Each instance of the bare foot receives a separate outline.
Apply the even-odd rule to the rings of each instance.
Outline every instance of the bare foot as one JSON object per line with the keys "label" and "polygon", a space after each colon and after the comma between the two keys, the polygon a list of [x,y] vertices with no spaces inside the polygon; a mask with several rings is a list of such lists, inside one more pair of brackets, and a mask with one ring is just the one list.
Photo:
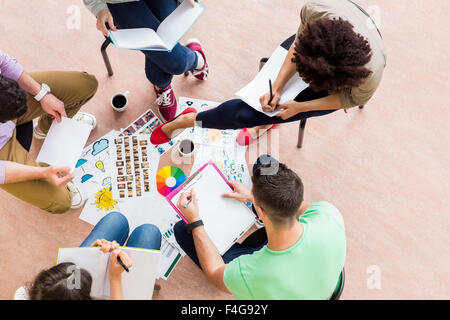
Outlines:
{"label": "bare foot", "polygon": [[258,127],[248,128],[247,130],[252,138],[255,139],[262,135],[274,125],[270,124],[269,125],[257,126]]}
{"label": "bare foot", "polygon": [[166,136],[170,138],[172,138],[178,134],[180,133],[174,132],[180,129],[183,129],[195,126],[196,113],[190,113],[183,115],[163,125],[161,129]]}

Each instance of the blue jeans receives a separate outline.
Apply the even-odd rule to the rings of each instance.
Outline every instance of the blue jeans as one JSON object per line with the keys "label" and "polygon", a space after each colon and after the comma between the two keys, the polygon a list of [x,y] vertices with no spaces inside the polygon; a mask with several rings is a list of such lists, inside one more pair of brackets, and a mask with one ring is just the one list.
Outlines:
{"label": "blue jeans", "polygon": [[129,227],[128,222],[125,216],[118,212],[111,212],[100,220],[96,225],[92,231],[79,247],[88,247],[98,239],[104,239],[110,241],[116,241],[122,246],[126,245],[127,247],[148,249],[159,250],[161,246],[161,234],[159,230],[155,225],[149,224],[144,224],[136,228],[128,239],[129,231]]}
{"label": "blue jeans", "polygon": [[[161,22],[177,8],[177,0],[141,0],[141,1],[112,4],[107,5],[114,19],[115,26],[121,29],[130,28],[149,28],[156,31]],[[188,48],[178,43],[171,52],[159,51],[142,51],[145,56],[145,70],[147,78],[151,83],[160,88],[166,88],[171,82],[174,75],[182,74],[186,71],[196,69],[198,62],[198,57],[196,53]]]}
{"label": "blue jeans", "polygon": [[[241,243],[243,244],[235,243],[222,257],[225,264],[227,264],[236,258],[242,255],[251,254],[263,248],[268,243],[267,234],[261,229],[250,235]],[[179,221],[174,227],[174,234],[177,241],[180,246],[191,259],[201,268],[196,251],[192,234],[187,234],[186,225],[184,221]],[[259,157],[253,167],[253,174],[261,164],[266,164],[277,165],[278,161],[269,155],[264,154]],[[256,216],[256,214],[254,207],[252,208]]]}
{"label": "blue jeans", "polygon": [[[271,117],[254,109],[243,101],[239,99],[233,99],[225,102],[215,108],[202,112],[198,113],[196,120],[201,127],[206,128],[211,128],[223,130],[228,129],[239,129],[271,124],[275,124],[291,122],[324,115],[334,112],[335,110],[326,110],[303,112],[285,120],[277,116]],[[329,94],[322,92],[316,92],[308,87],[301,92],[294,100],[298,102],[314,100],[327,96]]]}

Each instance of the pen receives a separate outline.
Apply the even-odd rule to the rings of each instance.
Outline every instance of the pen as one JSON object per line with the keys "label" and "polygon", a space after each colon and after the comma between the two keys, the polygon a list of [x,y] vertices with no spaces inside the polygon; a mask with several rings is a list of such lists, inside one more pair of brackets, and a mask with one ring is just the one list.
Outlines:
{"label": "pen", "polygon": [[123,267],[126,272],[129,272],[129,270],[124,264],[118,255],[117,259],[118,263]]}
{"label": "pen", "polygon": [[273,98],[273,94],[272,87],[271,79],[269,79],[269,83],[270,95],[270,99],[268,103],[269,104],[270,104]]}
{"label": "pen", "polygon": [[184,209],[186,209],[188,205],[189,205],[192,200],[191,198],[189,201],[188,199],[188,201],[184,207]]}

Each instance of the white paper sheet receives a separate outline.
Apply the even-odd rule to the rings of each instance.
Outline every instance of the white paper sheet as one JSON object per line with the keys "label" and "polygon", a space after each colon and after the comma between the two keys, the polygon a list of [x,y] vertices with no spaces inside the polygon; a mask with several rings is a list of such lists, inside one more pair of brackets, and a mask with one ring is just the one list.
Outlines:
{"label": "white paper sheet", "polygon": [[92,127],[84,123],[63,117],[60,123],[54,120],[46,137],[36,161],[40,163],[44,163],[55,166],[66,166],[71,167],[73,171],[82,151],[91,132]]}
{"label": "white paper sheet", "polygon": [[118,135],[118,131],[113,130],[108,133],[94,142],[84,149],[77,163],[73,173],[74,177],[73,181],[79,189],[83,192],[84,198],[91,198],[101,190],[104,188],[111,186],[115,174],[110,162],[110,149],[109,140],[114,138]]}
{"label": "white paper sheet", "polygon": [[164,42],[167,48],[172,49],[177,43],[187,32],[195,22],[203,13],[205,9],[203,6],[196,2],[194,7],[191,6],[190,1],[185,1],[179,5],[177,9],[170,14],[160,25],[157,30],[157,33]]}
{"label": "white paper sheet", "polygon": [[164,42],[153,29],[145,28],[134,28],[130,29],[120,29],[116,31],[110,31],[110,35],[111,39],[116,47],[126,49],[137,49],[146,50],[152,49],[167,50],[169,49]]}
{"label": "white paper sheet", "polygon": [[163,239],[161,243],[161,257],[159,266],[158,277],[162,279],[167,280],[170,275],[181,258],[185,254],[180,252],[177,248],[171,245],[167,240]]}
{"label": "white paper sheet", "polygon": [[[287,55],[288,51],[280,46],[277,48],[261,70],[251,82],[237,92],[236,95],[256,110],[272,117],[281,112],[281,109],[273,112],[264,112],[259,101],[260,97],[264,95],[270,91],[269,86],[269,79],[274,82],[277,77],[283,63]],[[282,92],[279,104],[282,104],[292,100],[302,91],[309,86],[299,77],[298,73],[296,73],[285,85]]]}

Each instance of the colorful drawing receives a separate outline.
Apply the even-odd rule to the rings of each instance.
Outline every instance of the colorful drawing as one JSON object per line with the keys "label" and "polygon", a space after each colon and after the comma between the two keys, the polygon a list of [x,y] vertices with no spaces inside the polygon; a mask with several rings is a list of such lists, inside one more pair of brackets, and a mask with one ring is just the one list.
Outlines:
{"label": "colorful drawing", "polygon": [[108,178],[104,178],[102,184],[104,186],[106,186],[111,185],[112,181],[112,178],[110,177],[106,177]]}
{"label": "colorful drawing", "polygon": [[97,161],[95,165],[96,167],[97,168],[103,172],[105,172],[104,164],[103,162],[99,160],[100,161]]}
{"label": "colorful drawing", "polygon": [[170,227],[164,234],[164,235],[166,238],[170,238],[174,233],[173,226],[174,228],[174,224],[172,223],[171,222]]}
{"label": "colorful drawing", "polygon": [[105,150],[109,147],[109,143],[108,139],[101,139],[94,143],[92,149],[93,149],[92,154],[94,156],[98,155],[100,153]]}
{"label": "colorful drawing", "polygon": [[186,176],[180,168],[172,166],[166,166],[159,171],[156,176],[157,188],[158,191],[161,195],[166,196],[171,192],[181,185],[186,180]]}
{"label": "colorful drawing", "polygon": [[75,167],[75,168],[79,168],[80,167],[88,161],[85,159],[79,159]]}
{"label": "colorful drawing", "polygon": [[88,174],[84,174],[86,175],[83,175],[81,179],[81,183],[84,183],[94,177],[92,176],[94,175]]}
{"label": "colorful drawing", "polygon": [[215,142],[220,141],[220,140],[222,137],[222,132],[220,130],[214,129],[209,129],[207,133],[208,135],[208,137],[211,142]]}
{"label": "colorful drawing", "polygon": [[112,192],[112,190],[109,186],[108,188],[104,188],[97,193],[95,202],[98,209],[106,211],[110,211],[111,210],[117,205],[117,201],[113,199]]}

